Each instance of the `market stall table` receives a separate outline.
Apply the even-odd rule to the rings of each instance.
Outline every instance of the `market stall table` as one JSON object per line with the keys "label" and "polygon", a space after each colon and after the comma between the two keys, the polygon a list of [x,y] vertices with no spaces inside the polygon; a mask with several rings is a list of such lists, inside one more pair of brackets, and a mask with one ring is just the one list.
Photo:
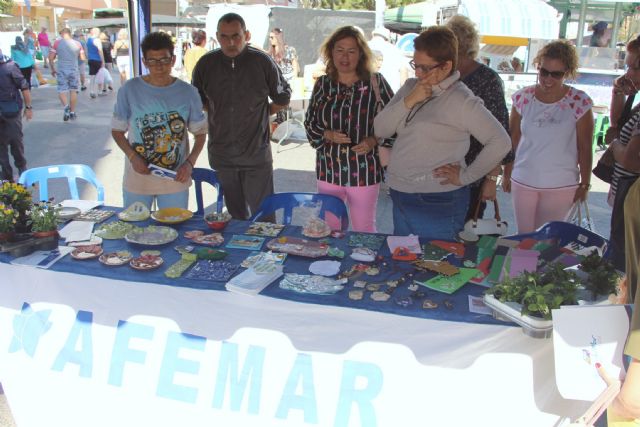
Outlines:
{"label": "market stall table", "polygon": [[[519,328],[497,322],[489,316],[468,314],[467,295],[483,292],[477,285],[467,285],[452,297],[454,310],[426,310],[416,307],[408,311],[390,301],[379,306],[359,306],[343,296],[288,295],[273,282],[262,294],[253,297],[224,291],[224,284],[165,278],[164,267],[154,272],[136,272],[127,266],[107,267],[94,260],[78,261],[66,257],[48,270],[11,265],[3,254],[0,267],[0,377],[18,426],[73,425],[208,425],[358,425],[399,426],[427,425],[556,426],[567,416],[576,416],[588,406],[588,402],[564,400],[558,393],[554,379],[552,341],[527,338]],[[301,272],[310,261],[289,255],[284,270]],[[172,246],[185,242],[176,241],[162,249],[166,267],[179,258]],[[247,229],[247,222],[232,222],[225,231],[226,239]],[[206,228],[201,219],[193,219],[177,227],[180,231]],[[105,241],[105,253],[118,246],[137,252],[141,249],[120,241]],[[250,252],[232,249],[229,261],[239,262]],[[287,227],[283,233],[297,236],[299,228]]]}

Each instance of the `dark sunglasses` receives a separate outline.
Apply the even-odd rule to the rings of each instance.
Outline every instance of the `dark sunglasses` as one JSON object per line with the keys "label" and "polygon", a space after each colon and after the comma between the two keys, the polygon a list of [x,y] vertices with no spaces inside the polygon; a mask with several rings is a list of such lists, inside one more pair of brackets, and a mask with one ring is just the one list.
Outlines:
{"label": "dark sunglasses", "polygon": [[566,72],[567,71],[550,71],[542,67],[539,67],[538,70],[540,76],[545,78],[550,76],[554,79],[558,80],[563,78],[565,76]]}
{"label": "dark sunglasses", "polygon": [[432,66],[431,66],[416,64],[414,60],[410,60],[409,64],[413,70],[420,71],[425,74],[426,74],[435,69],[442,66],[443,64],[444,63],[439,63]]}

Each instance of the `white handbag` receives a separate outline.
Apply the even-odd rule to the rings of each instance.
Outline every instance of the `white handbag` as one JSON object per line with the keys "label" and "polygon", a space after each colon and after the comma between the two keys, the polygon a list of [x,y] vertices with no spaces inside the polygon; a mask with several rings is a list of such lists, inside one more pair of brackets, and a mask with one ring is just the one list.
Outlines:
{"label": "white handbag", "polygon": [[478,219],[480,203],[477,203],[474,217],[465,223],[464,231],[480,236],[481,235],[498,235],[502,236],[507,234],[508,226],[507,221],[502,221],[500,217],[498,204],[497,200],[493,200],[495,213],[494,218],[486,218]]}

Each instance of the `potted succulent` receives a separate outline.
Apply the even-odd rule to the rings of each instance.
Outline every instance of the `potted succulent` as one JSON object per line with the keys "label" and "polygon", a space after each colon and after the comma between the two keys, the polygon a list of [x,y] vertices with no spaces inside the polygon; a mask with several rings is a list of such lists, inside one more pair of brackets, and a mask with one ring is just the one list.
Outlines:
{"label": "potted succulent", "polygon": [[0,201],[0,242],[5,242],[9,240],[15,232],[15,228],[17,221],[18,213],[11,205],[7,205]]}
{"label": "potted succulent", "polygon": [[29,216],[30,217],[29,222],[34,237],[46,237],[57,236],[58,221],[60,217],[60,207],[55,205],[50,201],[35,203],[32,207]]}

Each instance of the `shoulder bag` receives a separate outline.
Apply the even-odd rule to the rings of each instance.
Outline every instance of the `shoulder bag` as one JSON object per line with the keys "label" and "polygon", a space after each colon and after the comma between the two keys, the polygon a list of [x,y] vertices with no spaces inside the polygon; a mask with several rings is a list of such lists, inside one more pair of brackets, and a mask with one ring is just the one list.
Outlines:
{"label": "shoulder bag", "polygon": [[480,203],[477,203],[473,218],[466,222],[464,227],[464,231],[474,234],[478,236],[485,235],[498,235],[502,236],[507,234],[508,226],[507,222],[502,220],[499,213],[499,208],[497,200],[493,200],[495,213],[494,218],[484,218],[478,219]]}
{"label": "shoulder bag", "polygon": [[0,115],[3,118],[14,118],[19,116],[21,108],[16,100],[10,100],[8,101],[0,101]]}

